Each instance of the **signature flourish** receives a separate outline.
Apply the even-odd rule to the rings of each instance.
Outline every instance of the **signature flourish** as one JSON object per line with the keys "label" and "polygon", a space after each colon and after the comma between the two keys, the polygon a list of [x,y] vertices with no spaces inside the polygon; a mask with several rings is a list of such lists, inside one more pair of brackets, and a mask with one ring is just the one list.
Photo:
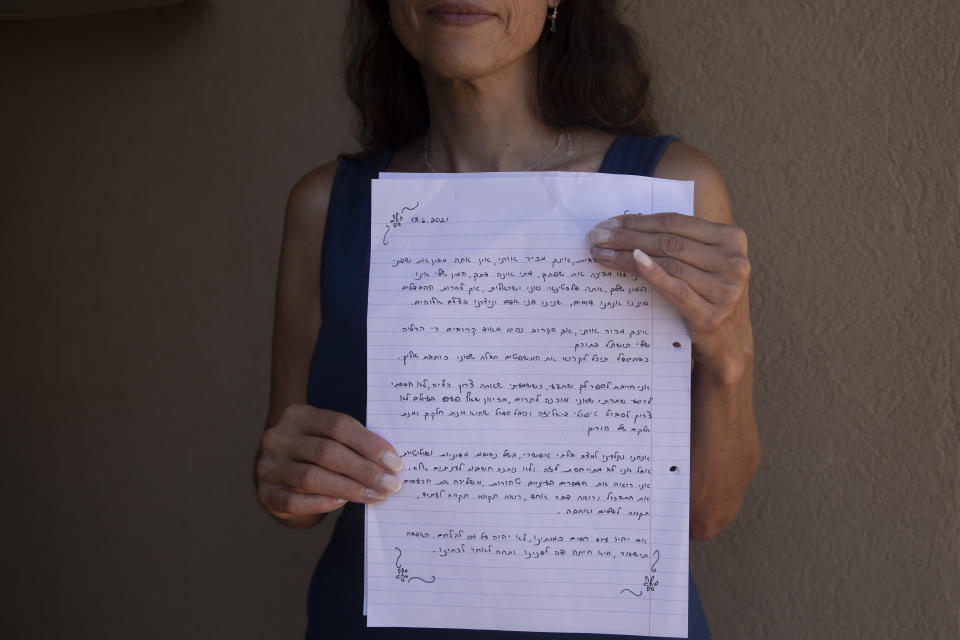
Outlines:
{"label": "signature flourish", "polygon": [[385,225],[386,229],[382,241],[383,245],[388,245],[389,243],[387,237],[391,229],[400,227],[404,219],[403,215],[405,212],[412,211],[418,208],[420,204],[419,201],[411,207],[402,207],[400,211],[394,213]]}
{"label": "signature flourish", "polygon": [[410,576],[408,570],[400,564],[400,559],[403,553],[399,547],[394,548],[399,552],[395,563],[397,570],[396,579],[403,583],[411,582],[417,580],[429,584],[435,582],[436,578],[432,576],[428,579],[416,576]]}

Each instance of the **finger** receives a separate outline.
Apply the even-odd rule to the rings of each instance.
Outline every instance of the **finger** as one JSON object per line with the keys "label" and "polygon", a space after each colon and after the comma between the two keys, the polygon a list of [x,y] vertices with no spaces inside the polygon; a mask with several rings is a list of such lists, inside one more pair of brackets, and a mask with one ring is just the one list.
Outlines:
{"label": "finger", "polygon": [[311,464],[290,462],[278,468],[272,476],[271,481],[285,486],[300,493],[323,495],[355,502],[370,504],[384,500],[389,492],[381,488],[377,489],[364,485],[351,478]]}
{"label": "finger", "polygon": [[597,247],[631,252],[637,247],[650,256],[672,258],[686,263],[703,271],[718,272],[725,266],[724,250],[715,246],[706,245],[677,234],[645,232],[619,228],[593,228],[587,235],[587,239]]}
{"label": "finger", "polygon": [[733,225],[714,222],[693,216],[671,212],[654,214],[628,214],[612,217],[598,224],[598,228],[614,229],[619,228],[651,233],[665,233],[680,236],[706,244],[724,244],[746,251],[746,236],[742,229]]}
{"label": "finger", "polygon": [[348,447],[335,440],[310,436],[300,436],[293,444],[292,458],[309,463],[346,476],[364,486],[385,494],[396,492],[402,487],[402,481],[394,474]]}
{"label": "finger", "polygon": [[633,253],[638,273],[659,293],[679,311],[692,328],[707,323],[716,313],[715,308],[686,282],[667,273],[664,269],[648,256],[638,249]]}
{"label": "finger", "polygon": [[[701,270],[682,261],[673,258],[653,257],[653,261],[657,264],[669,275],[685,282],[699,295],[714,304],[722,304],[736,300],[742,293],[741,287],[718,276]],[[615,270],[630,273],[639,273],[638,264],[631,251],[617,251],[595,248],[591,250],[592,256],[602,265]]]}
{"label": "finger", "polygon": [[327,496],[299,493],[292,491],[287,488],[273,485],[261,486],[260,493],[260,500],[264,507],[278,518],[290,518],[298,516],[315,515],[331,512],[346,503],[345,499]]}
{"label": "finger", "polygon": [[359,422],[346,414],[318,409],[314,409],[304,421],[304,432],[317,436],[329,438],[345,445],[354,451],[392,471],[397,472],[403,469],[402,461],[388,441],[372,432]]}

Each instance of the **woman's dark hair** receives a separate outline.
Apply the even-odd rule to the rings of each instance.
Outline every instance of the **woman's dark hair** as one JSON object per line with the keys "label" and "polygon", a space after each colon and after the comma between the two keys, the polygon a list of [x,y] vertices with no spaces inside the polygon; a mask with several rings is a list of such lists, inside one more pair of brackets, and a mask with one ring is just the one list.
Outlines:
{"label": "woman's dark hair", "polygon": [[[556,127],[588,126],[614,133],[630,133],[636,135],[656,135],[657,128],[650,112],[648,92],[650,76],[639,44],[630,28],[622,22],[617,0],[562,0],[554,33],[545,27],[537,44],[539,64],[537,82],[540,114],[545,122]],[[388,147],[402,148],[427,131],[429,124],[428,106],[418,63],[403,47],[391,28],[387,0],[352,0],[344,42],[345,82],[348,95],[358,112],[358,137],[364,152],[353,157],[374,154]]]}

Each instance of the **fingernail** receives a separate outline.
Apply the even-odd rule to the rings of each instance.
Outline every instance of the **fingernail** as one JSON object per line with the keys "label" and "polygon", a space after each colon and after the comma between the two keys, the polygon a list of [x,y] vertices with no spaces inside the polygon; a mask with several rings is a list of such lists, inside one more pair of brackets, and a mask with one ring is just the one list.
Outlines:
{"label": "fingernail", "polygon": [[384,465],[394,471],[401,471],[403,468],[403,463],[400,457],[391,451],[387,450],[381,456],[380,460]]}
{"label": "fingernail", "polygon": [[391,492],[397,492],[402,486],[402,481],[396,476],[389,474],[382,474],[379,480],[379,485],[383,488]]}
{"label": "fingernail", "polygon": [[595,228],[602,229],[613,229],[620,228],[621,224],[621,220],[618,218],[610,218],[595,225]]}
{"label": "fingernail", "polygon": [[604,260],[611,261],[615,259],[616,255],[616,251],[608,249],[593,247],[591,249],[591,253],[595,259],[600,260]]}
{"label": "fingernail", "polygon": [[635,249],[633,252],[633,256],[635,260],[639,263],[645,268],[649,268],[653,264],[651,258],[645,253],[639,249]]}
{"label": "fingernail", "polygon": [[608,230],[600,228],[596,228],[588,232],[587,237],[588,241],[596,243],[600,243],[609,241],[613,234]]}
{"label": "fingernail", "polygon": [[364,488],[362,494],[364,501],[369,502],[376,502],[384,500],[387,497],[369,488]]}
{"label": "fingernail", "polygon": [[337,499],[333,502],[338,505],[342,505],[346,503],[348,501],[345,499],[339,498],[341,499]]}

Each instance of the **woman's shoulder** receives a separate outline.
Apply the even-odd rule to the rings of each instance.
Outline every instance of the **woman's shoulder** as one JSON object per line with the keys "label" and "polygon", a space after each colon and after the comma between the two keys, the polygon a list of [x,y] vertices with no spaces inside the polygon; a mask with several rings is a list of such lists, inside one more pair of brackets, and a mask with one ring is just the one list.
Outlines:
{"label": "woman's shoulder", "polygon": [[325,212],[336,174],[340,162],[335,160],[319,166],[309,171],[297,179],[290,190],[289,204],[299,211],[311,210],[315,212],[320,209]]}
{"label": "woman's shoulder", "polygon": [[695,215],[711,221],[732,224],[729,197],[726,184],[718,167],[707,155],[694,147],[678,141],[673,141],[666,148],[657,166],[654,177],[675,180],[694,181]]}
{"label": "woman's shoulder", "polygon": [[322,236],[330,197],[339,163],[335,160],[319,166],[309,171],[296,180],[289,193],[285,217],[285,227],[295,229],[312,237]]}

